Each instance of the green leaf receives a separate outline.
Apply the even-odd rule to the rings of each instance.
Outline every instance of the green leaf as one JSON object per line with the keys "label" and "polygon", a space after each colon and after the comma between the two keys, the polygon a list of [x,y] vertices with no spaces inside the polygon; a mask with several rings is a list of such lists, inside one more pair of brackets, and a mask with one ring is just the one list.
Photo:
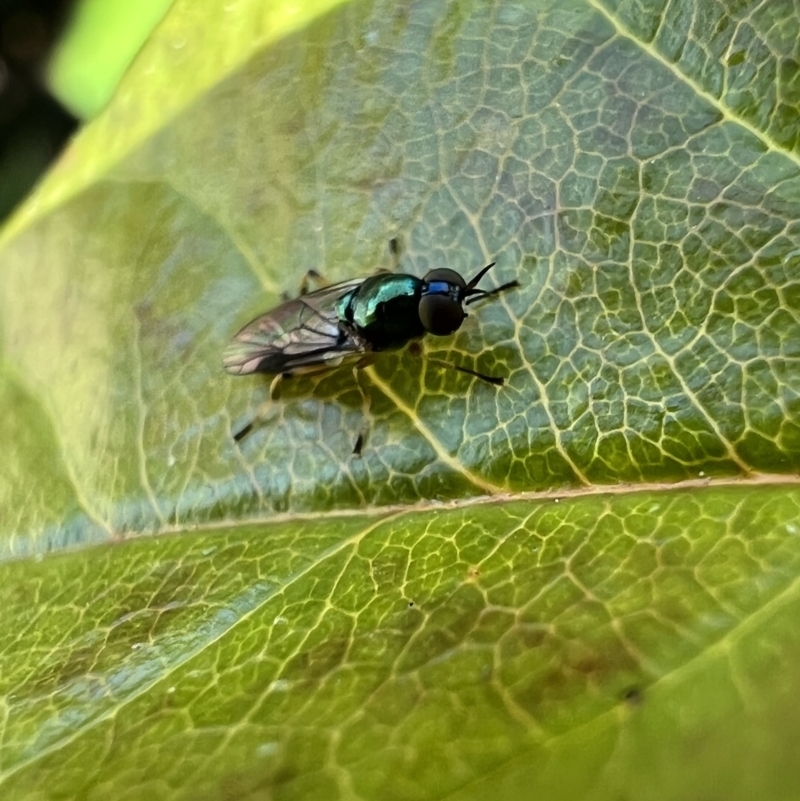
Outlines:
{"label": "green leaf", "polygon": [[798,691],[800,545],[797,496],[777,488],[627,493],[562,501],[510,501],[451,509],[236,526],[128,543],[0,567],[5,613],[0,638],[3,715],[3,798],[95,798],[117,789],[123,797],[173,799],[234,798],[578,798],[795,797],[798,776],[795,744],[800,733],[792,702]]}
{"label": "green leaf", "polygon": [[[800,144],[797,137],[799,15],[790,3],[582,2],[279,5],[177,1],[136,58],[107,109],[83,131],[0,239],[0,435],[0,605],[0,786],[4,798],[592,798],[794,798],[798,781],[794,703],[799,687],[797,473],[800,462]],[[493,282],[520,280],[521,287],[475,307],[456,336],[425,340],[426,354],[508,379],[500,389],[403,353],[383,354],[361,379],[371,406],[363,458],[349,456],[362,422],[362,400],[349,371],[292,381],[240,447],[230,437],[268,397],[268,382],[225,375],[220,354],[238,326],[295,290],[308,268],[340,281],[391,266],[387,242],[401,241],[400,269],[419,275],[443,265],[467,275],[496,259]]]}
{"label": "green leaf", "polygon": [[140,0],[136,4],[107,3],[102,0],[79,0],[75,5],[67,28],[58,44],[48,67],[49,84],[54,95],[80,117],[89,118],[95,115],[110,99],[122,75],[167,9],[173,0]]}

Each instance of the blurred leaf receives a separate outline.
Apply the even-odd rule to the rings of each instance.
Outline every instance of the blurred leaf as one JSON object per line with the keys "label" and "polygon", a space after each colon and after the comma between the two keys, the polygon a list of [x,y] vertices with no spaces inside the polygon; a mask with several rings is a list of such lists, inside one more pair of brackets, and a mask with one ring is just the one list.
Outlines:
{"label": "blurred leaf", "polygon": [[110,99],[122,75],[159,21],[171,5],[172,0],[139,0],[135,3],[109,3],[104,0],[78,0],[66,30],[56,48],[48,69],[50,86],[54,95],[76,115],[85,119],[95,116]]}
{"label": "blurred leaf", "polygon": [[[243,0],[227,4],[176,2],[128,71],[115,96],[5,231],[0,248],[1,425],[0,553],[21,557],[4,565],[0,784],[5,798],[520,798],[793,798],[798,781],[792,702],[797,693],[798,469],[800,465],[800,189],[797,72],[800,17],[791,3],[585,3],[350,3],[315,18]],[[362,380],[371,400],[370,435],[361,460],[348,455],[361,421],[361,402],[349,372],[290,383],[259,429],[238,448],[230,437],[267,396],[267,383],[222,374],[220,352],[239,325],[272,305],[313,266],[335,281],[390,266],[387,240],[402,242],[401,269],[419,275],[444,264],[467,274],[496,259],[496,282],[519,278],[521,288],[476,308],[457,336],[425,342],[427,353],[508,378],[501,390],[400,353],[384,355]],[[96,547],[37,560],[32,556],[94,542]]]}

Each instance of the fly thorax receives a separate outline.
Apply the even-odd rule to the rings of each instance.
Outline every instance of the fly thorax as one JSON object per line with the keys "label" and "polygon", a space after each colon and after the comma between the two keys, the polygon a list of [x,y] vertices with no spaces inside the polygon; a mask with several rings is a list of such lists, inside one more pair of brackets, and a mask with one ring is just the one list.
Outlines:
{"label": "fly thorax", "polygon": [[418,308],[423,282],[414,276],[402,274],[381,274],[367,278],[354,295],[347,312],[350,316],[348,320],[375,351],[402,347],[410,340],[421,336],[424,332],[418,314]]}

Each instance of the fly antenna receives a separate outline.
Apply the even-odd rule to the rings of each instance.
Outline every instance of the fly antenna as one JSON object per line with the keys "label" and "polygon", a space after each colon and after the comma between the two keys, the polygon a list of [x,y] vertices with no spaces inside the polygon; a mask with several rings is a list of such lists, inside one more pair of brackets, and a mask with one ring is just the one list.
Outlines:
{"label": "fly antenna", "polygon": [[497,262],[494,262],[489,264],[481,270],[479,272],[476,276],[471,279],[466,288],[466,295],[474,294],[482,290],[475,290],[475,288],[482,278]]}
{"label": "fly antenna", "polygon": [[519,281],[513,280],[491,290],[474,290],[469,294],[474,295],[465,301],[465,306],[475,302],[497,294],[506,290],[520,286]]}

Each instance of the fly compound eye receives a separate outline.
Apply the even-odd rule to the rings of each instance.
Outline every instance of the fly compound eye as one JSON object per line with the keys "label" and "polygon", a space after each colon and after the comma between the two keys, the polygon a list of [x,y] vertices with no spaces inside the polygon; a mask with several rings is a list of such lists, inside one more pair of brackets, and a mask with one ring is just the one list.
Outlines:
{"label": "fly compound eye", "polygon": [[438,268],[428,272],[424,279],[426,283],[440,282],[444,282],[463,289],[466,288],[466,284],[462,276],[457,272],[448,268]]}
{"label": "fly compound eye", "polygon": [[[427,294],[420,298],[418,309],[419,318],[425,330],[431,334],[438,336],[445,336],[451,334],[459,328],[465,316],[461,303],[455,300],[448,295],[436,294]],[[433,271],[434,272],[453,272],[447,270]],[[444,280],[440,278],[435,280]]]}

